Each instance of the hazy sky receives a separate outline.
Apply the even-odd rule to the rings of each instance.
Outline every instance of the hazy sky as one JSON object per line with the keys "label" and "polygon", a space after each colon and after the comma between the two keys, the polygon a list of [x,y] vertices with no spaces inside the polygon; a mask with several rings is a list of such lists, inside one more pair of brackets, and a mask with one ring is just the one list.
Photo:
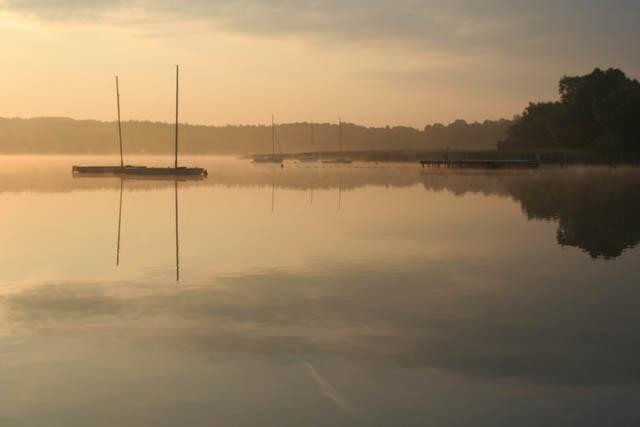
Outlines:
{"label": "hazy sky", "polygon": [[115,118],[114,74],[120,75],[124,119],[172,120],[174,64],[182,65],[181,115],[186,122],[206,124],[267,123],[273,111],[278,121],[336,121],[339,115],[348,121],[372,125],[401,124],[419,127],[438,121],[494,119],[518,114],[529,101],[556,98],[557,81],[563,74],[586,73],[597,67],[619,67],[639,78],[640,0],[625,0],[291,0],[0,0],[0,65],[2,69],[0,117],[63,116],[109,120]]}

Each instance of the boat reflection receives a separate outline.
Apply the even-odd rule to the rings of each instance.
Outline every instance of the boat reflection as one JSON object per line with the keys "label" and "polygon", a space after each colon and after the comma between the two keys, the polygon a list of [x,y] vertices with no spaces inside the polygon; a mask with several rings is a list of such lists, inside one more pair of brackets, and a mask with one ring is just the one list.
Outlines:
{"label": "boat reflection", "polygon": [[[179,179],[173,180],[174,190],[175,238],[175,272],[176,282],[180,282],[180,259],[179,236]],[[118,215],[117,245],[116,256],[116,266],[120,266],[120,256],[121,240],[123,196],[125,179],[121,177],[120,182],[119,206]],[[161,181],[161,178],[154,178],[146,177],[142,179],[150,180]],[[190,180],[186,177],[181,177],[181,181]],[[194,181],[199,178],[194,177]],[[133,180],[138,180],[138,178],[134,178]]]}

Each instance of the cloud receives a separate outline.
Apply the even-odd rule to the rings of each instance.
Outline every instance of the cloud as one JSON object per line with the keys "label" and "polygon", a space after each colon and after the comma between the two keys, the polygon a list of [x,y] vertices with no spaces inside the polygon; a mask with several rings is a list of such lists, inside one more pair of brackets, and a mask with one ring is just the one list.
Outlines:
{"label": "cloud", "polygon": [[526,48],[536,44],[548,49],[554,47],[547,41],[554,40],[556,44],[580,43],[596,34],[598,38],[629,42],[639,35],[635,23],[640,16],[640,7],[637,2],[626,0],[614,0],[605,4],[594,0],[579,1],[575,0],[533,2],[522,0],[490,0],[482,2],[459,0],[400,0],[393,2],[382,0],[232,0],[186,0],[178,2],[166,0],[138,0],[126,2],[119,0],[63,0],[54,2],[46,0],[5,0],[4,5],[6,10],[50,20],[102,20],[119,11],[134,9],[144,11],[149,14],[163,14],[177,20],[190,20],[205,21],[216,27],[251,35],[275,37],[298,37],[327,40],[337,43],[366,43],[371,45],[392,42],[433,49],[474,49]]}
{"label": "cloud", "polygon": [[85,20],[94,20],[111,11],[121,8],[125,3],[119,0],[91,0],[87,1],[79,0],[60,0],[56,1],[46,0],[5,0],[2,4],[7,11],[20,13],[48,20],[64,21]]}

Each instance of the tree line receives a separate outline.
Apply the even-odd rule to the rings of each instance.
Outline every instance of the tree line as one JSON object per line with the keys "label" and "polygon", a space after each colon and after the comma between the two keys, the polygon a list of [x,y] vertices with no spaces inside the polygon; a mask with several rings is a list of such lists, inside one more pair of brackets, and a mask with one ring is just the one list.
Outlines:
{"label": "tree line", "polygon": [[[468,123],[462,119],[446,125],[436,124],[427,126],[423,129],[399,126],[391,127],[368,127],[350,123],[343,123],[343,149],[349,151],[372,150],[422,150],[469,149],[488,150],[495,149],[497,141],[505,138],[507,129],[511,123],[507,120],[487,121],[480,123]],[[112,154],[118,152],[117,123],[91,120],[76,120],[65,118],[34,118],[30,119],[0,118],[0,153],[85,154]],[[180,128],[180,151],[185,154],[231,154],[238,155],[271,152],[271,127],[264,125],[243,125],[209,126],[182,124]],[[278,145],[283,152],[295,153],[314,151],[337,151],[339,143],[338,123],[292,123],[277,125]],[[125,154],[171,154],[173,149],[174,124],[145,121],[127,121],[122,123]]]}

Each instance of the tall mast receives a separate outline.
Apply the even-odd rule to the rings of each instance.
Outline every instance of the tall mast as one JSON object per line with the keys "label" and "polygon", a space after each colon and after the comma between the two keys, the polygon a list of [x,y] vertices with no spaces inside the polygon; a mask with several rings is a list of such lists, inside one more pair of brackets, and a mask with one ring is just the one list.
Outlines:
{"label": "tall mast", "polygon": [[339,122],[339,151],[342,152],[342,122],[340,117]]}
{"label": "tall mast", "polygon": [[274,116],[272,113],[272,154],[276,155],[275,154],[275,125]]}
{"label": "tall mast", "polygon": [[310,136],[311,148],[313,152],[313,150],[315,137],[314,130],[314,124],[312,121],[310,125],[311,127],[311,132]]}
{"label": "tall mast", "polygon": [[178,166],[178,130],[179,118],[178,114],[179,98],[179,65],[176,65],[176,105],[175,136],[175,159],[174,166],[177,170]]}
{"label": "tall mast", "polygon": [[121,121],[120,102],[119,85],[118,76],[115,76],[116,85],[117,99],[117,103],[118,125],[119,143],[120,153],[121,167],[124,167],[123,156],[123,147],[122,140]]}

